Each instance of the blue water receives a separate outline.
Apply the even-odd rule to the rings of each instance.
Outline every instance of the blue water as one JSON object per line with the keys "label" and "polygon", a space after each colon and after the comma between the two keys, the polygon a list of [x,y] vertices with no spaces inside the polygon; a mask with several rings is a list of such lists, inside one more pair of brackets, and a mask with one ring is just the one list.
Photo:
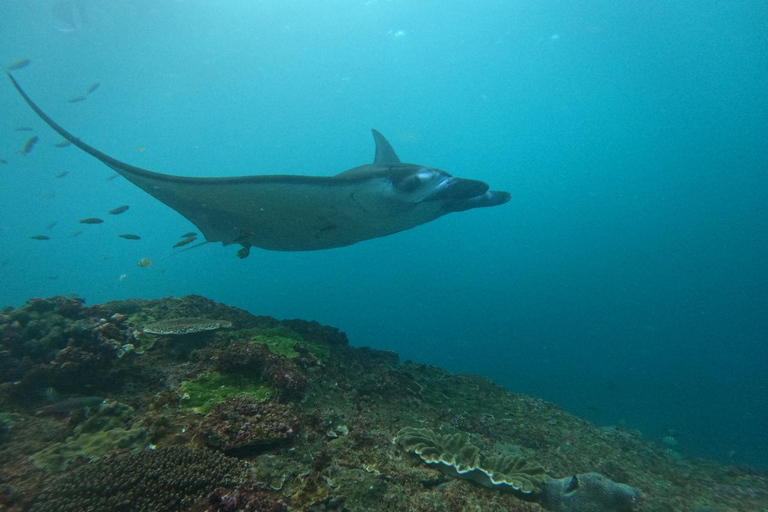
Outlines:
{"label": "blue water", "polygon": [[[5,0],[0,21],[0,61],[4,66],[27,56],[33,63],[14,74],[35,100],[57,121],[92,145],[133,165],[178,175],[333,174],[373,159],[372,126],[386,134],[403,160],[438,167],[512,193],[510,204],[453,214],[407,232],[341,249],[306,253],[253,252],[245,261],[235,257],[236,248],[211,244],[161,261],[182,233],[197,229],[181,216],[122,179],[106,181],[113,171],[73,147],[54,148],[60,138],[37,119],[8,82],[0,87],[0,171],[0,303],[18,305],[30,297],[78,293],[91,304],[120,298],[199,294],[261,314],[317,320],[346,330],[353,344],[397,351],[401,357],[485,376],[514,391],[543,397],[600,425],[625,425],[659,441],[673,429],[678,453],[768,468],[768,98],[768,5],[764,2],[657,1],[639,2],[384,1],[83,1],[76,4],[77,21],[61,19],[73,4]],[[33,127],[42,140],[29,156],[17,154],[30,134],[13,130],[20,125]],[[66,103],[96,81],[102,84],[85,102]],[[102,225],[80,225],[79,218],[106,217]],[[118,217],[105,212],[124,203],[132,208]],[[118,239],[119,233],[139,233],[141,242]],[[152,267],[137,267],[139,258],[152,258]],[[28,239],[35,234],[50,235],[50,242]]]}

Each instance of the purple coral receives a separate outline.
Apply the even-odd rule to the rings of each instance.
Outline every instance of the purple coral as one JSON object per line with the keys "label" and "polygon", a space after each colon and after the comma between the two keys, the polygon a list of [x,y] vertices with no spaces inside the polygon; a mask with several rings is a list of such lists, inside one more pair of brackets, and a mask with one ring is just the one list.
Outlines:
{"label": "purple coral", "polygon": [[295,437],[299,426],[299,419],[293,404],[282,404],[274,401],[260,402],[250,397],[241,396],[228,399],[220,403],[204,418],[197,436],[207,446],[229,453],[249,452],[289,442]]}

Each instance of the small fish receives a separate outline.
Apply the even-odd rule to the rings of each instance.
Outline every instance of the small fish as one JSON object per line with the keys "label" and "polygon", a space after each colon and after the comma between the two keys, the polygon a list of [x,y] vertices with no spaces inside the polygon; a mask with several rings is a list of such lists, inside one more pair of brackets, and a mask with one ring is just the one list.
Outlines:
{"label": "small fish", "polygon": [[7,161],[4,159],[0,159],[0,164],[7,164]]}
{"label": "small fish", "polygon": [[71,142],[68,140],[64,140],[53,145],[58,148],[63,148],[71,145]]}
{"label": "small fish", "polygon": [[76,398],[71,398],[46,406],[40,408],[35,411],[35,415],[44,415],[67,414],[79,410],[100,406],[105,400],[101,397],[80,397]]}
{"label": "small fish", "polygon": [[123,205],[109,211],[108,213],[112,215],[118,215],[125,212],[126,211],[130,208],[128,205]]}
{"label": "small fish", "polygon": [[137,263],[138,266],[141,267],[148,267],[152,265],[151,259],[147,258],[141,258]]}
{"label": "small fish", "polygon": [[189,244],[195,241],[197,237],[190,237],[192,238],[187,238],[180,241],[173,245],[173,248],[176,248],[184,246]]}
{"label": "small fish", "polygon": [[17,132],[29,132],[33,131],[33,128],[25,126],[19,126],[15,128],[16,133]]}
{"label": "small fish", "polygon": [[99,224],[104,222],[102,219],[98,218],[84,218],[86,219],[81,219],[79,222],[83,224]]}
{"label": "small fish", "polygon": [[90,95],[100,87],[100,83],[98,81],[90,86],[86,92],[86,95]]}
{"label": "small fish", "polygon": [[21,69],[27,67],[30,63],[31,65],[31,60],[27,58],[26,58],[14,62],[7,67],[6,69],[9,71],[13,71]]}
{"label": "small fish", "polygon": [[69,238],[74,238],[79,236],[83,234],[83,231],[79,230],[78,231],[72,232],[69,236]]}
{"label": "small fish", "polygon": [[120,177],[120,174],[116,173],[106,179],[106,181],[110,181]]}
{"label": "small fish", "polygon": [[57,173],[55,176],[55,178],[59,179],[64,177],[68,175],[68,171],[64,171]]}
{"label": "small fish", "polygon": [[122,238],[129,240],[140,240],[141,238],[140,236],[133,234],[120,234],[119,237]]}
{"label": "small fish", "polygon": [[188,232],[181,236],[181,238],[187,238],[196,237],[198,233],[194,232]]}
{"label": "small fish", "polygon": [[30,153],[33,149],[35,145],[39,140],[38,136],[34,135],[27,140],[24,146],[20,152],[21,154],[26,155]]}
{"label": "small fish", "polygon": [[86,96],[81,96],[76,96],[72,97],[67,100],[67,103],[76,103],[84,101],[87,99]]}
{"label": "small fish", "polygon": [[35,236],[30,236],[31,239],[36,240],[50,240],[50,237],[49,237],[45,235],[33,235]]}
{"label": "small fish", "polygon": [[47,227],[48,230],[52,229],[59,223],[56,221],[52,221],[54,222],[49,223]]}
{"label": "small fish", "polygon": [[145,146],[138,146],[137,149],[138,152],[144,152],[146,150]]}

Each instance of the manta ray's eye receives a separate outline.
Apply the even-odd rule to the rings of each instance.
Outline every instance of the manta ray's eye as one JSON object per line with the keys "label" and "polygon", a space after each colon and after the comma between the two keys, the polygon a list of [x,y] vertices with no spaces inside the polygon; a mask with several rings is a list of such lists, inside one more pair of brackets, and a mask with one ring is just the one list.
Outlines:
{"label": "manta ray's eye", "polygon": [[410,175],[399,181],[396,185],[398,189],[402,192],[413,192],[417,190],[420,186],[422,182],[421,177],[417,174],[413,174],[415,175]]}

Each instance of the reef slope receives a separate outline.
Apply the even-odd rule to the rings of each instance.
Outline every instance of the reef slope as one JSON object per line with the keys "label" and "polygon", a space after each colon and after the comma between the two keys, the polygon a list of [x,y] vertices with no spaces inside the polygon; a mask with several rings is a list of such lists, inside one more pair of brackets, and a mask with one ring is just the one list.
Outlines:
{"label": "reef slope", "polygon": [[32,299],[20,308],[5,308],[0,314],[0,511],[305,511],[586,511],[715,512],[768,510],[768,483],[764,475],[708,462],[674,457],[630,429],[598,427],[542,400],[509,392],[478,376],[453,374],[436,367],[400,361],[395,353],[349,346],[346,336],[336,329],[301,320],[280,321],[216,303],[197,295],[180,298],[118,301],[92,306],[71,298]]}

